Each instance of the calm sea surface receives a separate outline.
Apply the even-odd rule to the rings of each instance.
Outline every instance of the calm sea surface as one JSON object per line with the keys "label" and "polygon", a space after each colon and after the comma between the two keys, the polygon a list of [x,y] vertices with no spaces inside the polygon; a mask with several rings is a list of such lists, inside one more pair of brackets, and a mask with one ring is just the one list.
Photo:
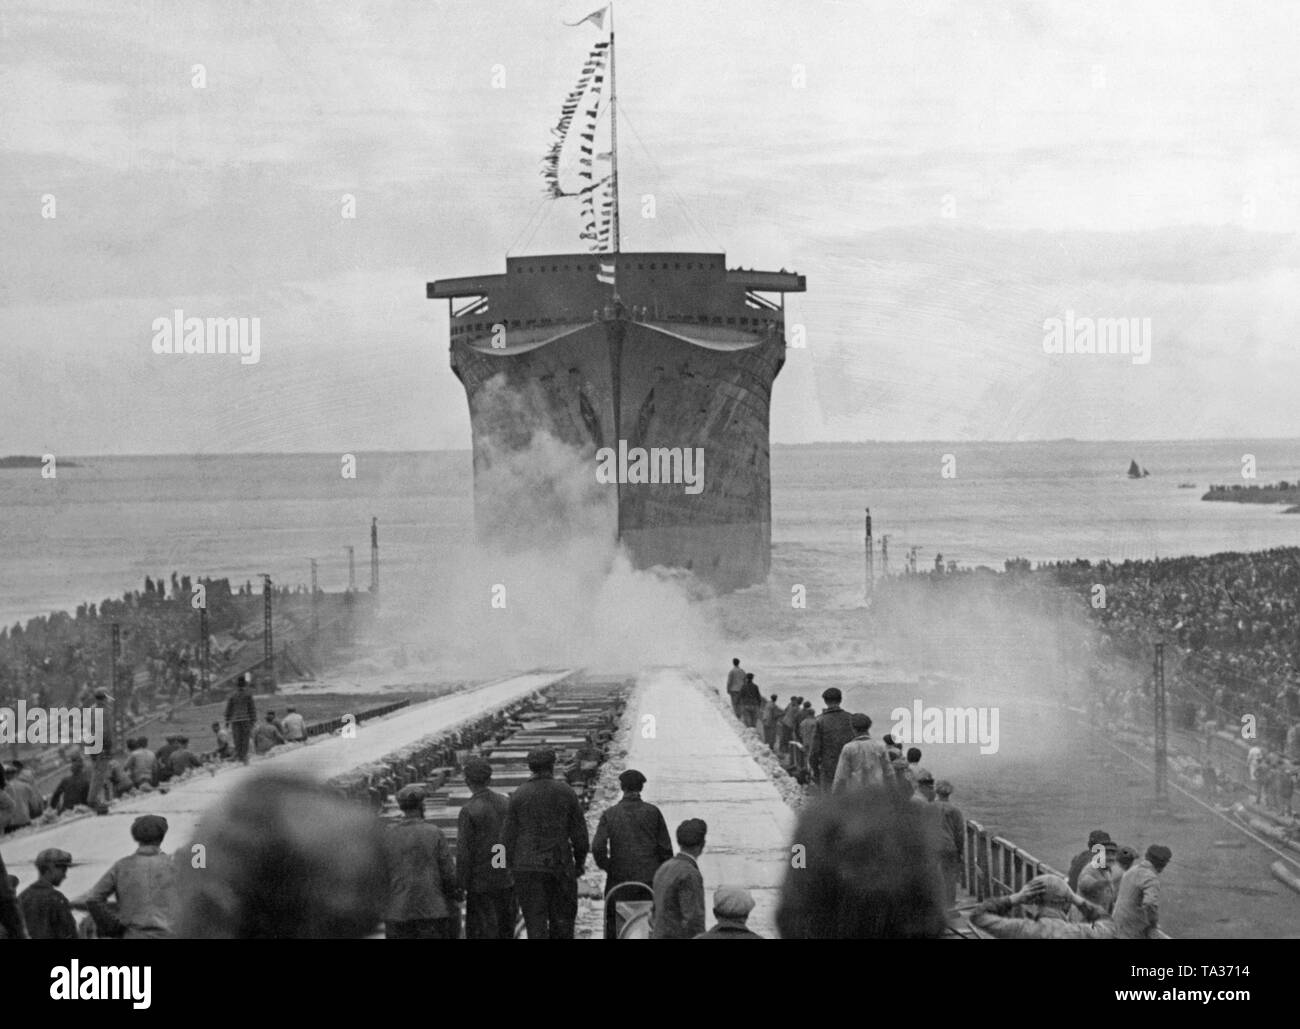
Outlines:
{"label": "calm sea surface", "polygon": [[[321,587],[334,590],[347,585],[346,545],[355,546],[359,583],[368,585],[369,523],[378,516],[385,581],[400,588],[404,576],[425,574],[474,538],[469,452],[359,454],[356,480],[341,478],[339,455],[228,455],[185,457],[87,457],[47,481],[35,470],[0,470],[0,620],[7,622],[142,587],[144,576],[183,571],[249,580],[266,571],[284,582],[307,582],[310,558],[318,559]],[[828,589],[854,589],[860,581],[863,507],[871,506],[876,537],[889,533],[891,562],[896,569],[910,545],[920,546],[918,562],[931,564],[936,552],[964,563],[1000,566],[1006,558],[1142,558],[1294,544],[1300,539],[1300,516],[1283,516],[1281,507],[1204,503],[1198,498],[1210,482],[1239,482],[1243,454],[1254,454],[1261,482],[1300,477],[1300,440],[1181,443],[869,444],[775,447],[772,453],[775,568],[794,561]],[[1132,457],[1151,471],[1150,478],[1131,482],[1123,475]],[[944,455],[954,458],[955,478],[942,478]]]}

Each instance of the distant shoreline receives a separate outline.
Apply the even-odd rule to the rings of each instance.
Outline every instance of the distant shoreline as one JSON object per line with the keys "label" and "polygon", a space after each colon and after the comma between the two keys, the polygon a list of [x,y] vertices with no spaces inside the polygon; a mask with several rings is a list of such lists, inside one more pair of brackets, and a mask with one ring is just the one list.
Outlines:
{"label": "distant shoreline", "polygon": [[[17,455],[0,457],[0,470],[9,469],[39,469],[45,467],[45,459],[39,456]],[[66,467],[81,467],[76,463],[70,460],[59,460],[57,464]]]}
{"label": "distant shoreline", "polygon": [[[954,447],[995,446],[1003,447],[1057,445],[1128,448],[1191,445],[1258,443],[1288,443],[1300,445],[1300,437],[1208,437],[1204,438],[1131,440],[1061,438],[1026,440],[880,439],[858,440],[826,440],[810,442],[789,442],[771,441],[772,450],[834,449],[847,447],[874,446],[900,447],[926,445]],[[126,453],[74,454],[69,456],[84,460],[101,459],[112,460],[150,458],[214,460],[234,457],[247,458],[270,458],[326,456],[335,458],[346,450],[239,451],[198,453],[194,452]],[[346,453],[392,456],[434,454],[470,454],[473,450],[467,445],[462,447],[386,449],[382,448],[348,447]]]}
{"label": "distant shoreline", "polygon": [[1278,483],[1262,485],[1212,485],[1202,497],[1203,501],[1249,504],[1291,504],[1283,513],[1290,514],[1300,513],[1300,481],[1291,482],[1285,480]]}

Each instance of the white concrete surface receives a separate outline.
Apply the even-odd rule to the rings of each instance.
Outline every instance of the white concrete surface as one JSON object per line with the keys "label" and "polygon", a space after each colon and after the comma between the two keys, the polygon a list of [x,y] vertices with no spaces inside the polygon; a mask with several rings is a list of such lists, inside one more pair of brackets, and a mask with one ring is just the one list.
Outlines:
{"label": "white concrete surface", "polygon": [[86,815],[13,837],[0,838],[0,850],[9,873],[20,877],[20,890],[35,880],[34,859],[41,850],[55,846],[72,854],[74,862],[61,889],[72,900],[87,892],[112,863],[135,849],[129,830],[132,821],[141,814],[160,814],[170,823],[163,849],[168,852],[188,842],[201,815],[219,798],[247,777],[267,767],[300,772],[323,781],[382,758],[429,736],[458,726],[565,678],[569,670],[525,674],[479,685],[401,710],[391,715],[357,725],[355,738],[333,737],[318,738],[306,745],[259,758],[254,756],[249,766],[226,764],[213,774],[198,774],[167,791],[133,796],[112,804],[108,815]]}
{"label": "white concrete surface", "polygon": [[[693,817],[703,818],[709,828],[700,864],[706,891],[706,924],[711,927],[714,921],[710,908],[714,889],[721,885],[740,885],[751,891],[757,904],[748,921],[752,930],[775,939],[775,912],[779,890],[790,862],[790,843],[796,816],[705,690],[680,672],[656,671],[639,682],[630,703],[636,713],[625,767],[639,769],[648,779],[643,798],[661,808],[672,836],[680,822]],[[653,724],[652,737],[645,729]]]}

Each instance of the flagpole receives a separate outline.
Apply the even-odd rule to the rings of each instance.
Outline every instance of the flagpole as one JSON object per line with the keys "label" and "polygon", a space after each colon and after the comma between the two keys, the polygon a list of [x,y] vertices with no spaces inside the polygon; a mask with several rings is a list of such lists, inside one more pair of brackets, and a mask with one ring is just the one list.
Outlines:
{"label": "flagpole", "polygon": [[612,213],[611,225],[612,231],[612,253],[618,255],[621,244],[619,213],[617,114],[617,101],[615,63],[614,18],[614,6],[612,1],[609,5],[610,29],[610,100],[611,130],[611,179]]}

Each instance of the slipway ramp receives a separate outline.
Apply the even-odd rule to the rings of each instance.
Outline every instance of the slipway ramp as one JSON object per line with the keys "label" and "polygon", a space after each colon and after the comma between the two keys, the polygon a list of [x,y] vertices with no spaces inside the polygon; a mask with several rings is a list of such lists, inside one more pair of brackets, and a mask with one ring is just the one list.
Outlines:
{"label": "slipway ramp", "polygon": [[168,853],[190,841],[200,817],[212,804],[250,776],[267,767],[296,772],[324,781],[380,759],[428,736],[445,731],[562,681],[573,672],[562,670],[529,673],[490,682],[403,709],[391,715],[355,726],[355,737],[331,736],[260,758],[253,756],[249,766],[226,763],[210,774],[204,770],[167,791],[132,796],[113,804],[108,815],[89,815],[69,819],[1,841],[0,851],[10,874],[18,876],[21,890],[35,880],[35,855],[47,848],[60,848],[72,854],[74,862],[60,890],[72,900],[87,892],[114,861],[133,852],[136,845],[130,835],[130,824],[143,813],[165,816],[170,826],[162,848]]}
{"label": "slipway ramp", "polygon": [[776,939],[775,914],[781,884],[790,865],[795,813],[784,801],[769,775],[755,760],[706,689],[682,670],[666,669],[653,671],[640,680],[628,706],[634,710],[626,767],[638,769],[648,778],[643,798],[661,808],[671,836],[683,820],[701,817],[708,825],[705,849],[699,861],[706,893],[706,928],[716,921],[711,912],[713,891],[720,885],[742,886],[752,893],[756,905],[747,922],[751,930]]}

